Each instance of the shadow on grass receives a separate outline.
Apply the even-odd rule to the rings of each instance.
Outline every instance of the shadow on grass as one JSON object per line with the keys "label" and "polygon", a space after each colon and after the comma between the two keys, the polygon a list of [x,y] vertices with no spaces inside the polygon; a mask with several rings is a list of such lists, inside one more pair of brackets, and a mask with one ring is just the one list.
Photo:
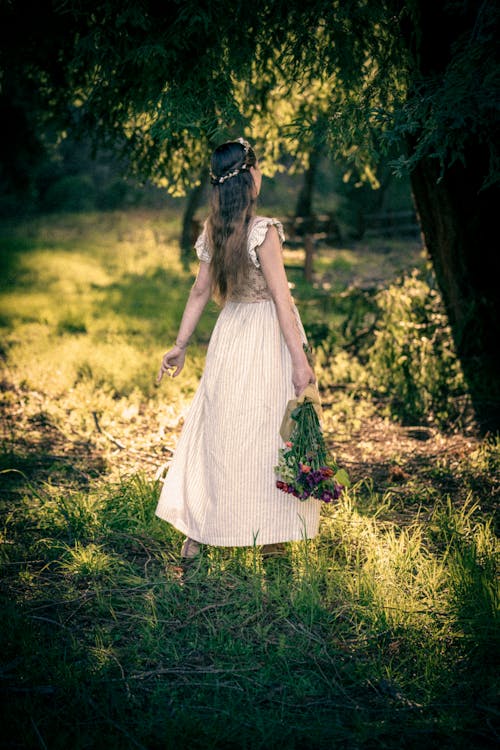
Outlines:
{"label": "shadow on grass", "polygon": [[[412,750],[423,746],[444,750],[494,747],[495,732],[489,723],[493,697],[476,695],[474,685],[475,671],[469,669],[465,652],[457,665],[456,653],[445,654],[446,635],[432,643],[423,630],[392,629],[383,622],[370,628],[360,615],[358,597],[324,596],[313,566],[304,568],[303,552],[291,554],[263,568],[253,552],[206,548],[199,559],[183,568],[169,564],[162,570],[159,540],[143,538],[155,563],[144,576],[134,565],[133,547],[142,539],[131,535],[121,564],[111,576],[87,566],[84,575],[62,573],[54,559],[49,573],[11,583],[12,596],[0,615],[5,642],[3,680],[4,740],[11,740],[9,747],[140,748],[173,750],[179,748],[274,749],[377,749]],[[435,685],[435,693],[429,696],[421,683],[426,662],[440,664],[433,676],[425,674],[426,683]]]}
{"label": "shadow on grass", "polygon": [[10,439],[4,439],[0,454],[0,471],[2,475],[2,483],[1,498],[28,493],[37,492],[36,488],[45,483],[57,486],[69,486],[86,490],[95,479],[105,474],[108,467],[102,452],[95,449],[87,442],[80,440],[69,441],[42,413],[32,420],[32,430],[19,431]]}
{"label": "shadow on grass", "polygon": [[163,268],[158,268],[153,271],[143,275],[135,274],[128,274],[104,289],[99,304],[99,310],[110,311],[115,314],[155,321],[158,315],[166,315],[176,317],[181,313],[192,282],[192,278]]}
{"label": "shadow on grass", "polygon": [[30,284],[33,279],[33,273],[23,265],[22,258],[29,253],[40,248],[32,241],[25,238],[9,237],[8,239],[0,238],[0,291],[5,291],[14,288],[19,288]]}
{"label": "shadow on grass", "polygon": [[[157,268],[146,274],[128,274],[103,289],[100,289],[98,295],[99,299],[95,304],[95,316],[102,316],[110,313],[121,318],[128,331],[133,334],[136,329],[143,335],[148,332],[157,339],[163,335],[175,336],[194,279],[194,275],[185,275],[163,268]],[[195,339],[200,343],[207,343],[219,311],[214,303],[210,301],[197,327]]]}
{"label": "shadow on grass", "polygon": [[106,472],[107,468],[105,459],[99,454],[91,450],[87,444],[72,443],[71,449],[65,449],[64,453],[56,452],[57,446],[52,450],[50,446],[36,444],[30,445],[28,441],[23,441],[23,445],[17,450],[4,453],[0,453],[0,472],[2,472],[2,495],[13,493],[19,493],[27,489],[32,490],[33,486],[45,482],[63,486],[68,485],[81,488],[87,488],[92,481]]}

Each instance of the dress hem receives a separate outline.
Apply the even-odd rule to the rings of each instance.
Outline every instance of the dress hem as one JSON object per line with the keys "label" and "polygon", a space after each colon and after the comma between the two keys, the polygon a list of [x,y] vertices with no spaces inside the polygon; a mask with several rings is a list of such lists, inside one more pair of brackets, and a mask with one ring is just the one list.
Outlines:
{"label": "dress hem", "polygon": [[258,539],[258,534],[252,543],[237,541],[231,541],[209,538],[197,538],[201,535],[194,535],[189,530],[188,526],[178,520],[174,521],[167,517],[167,514],[163,515],[155,514],[157,517],[173,526],[174,528],[200,544],[205,544],[210,546],[229,547],[259,547],[265,545],[308,540],[316,537],[320,530],[310,531],[305,534],[303,530],[298,534],[287,534],[285,538],[277,538],[275,535]]}

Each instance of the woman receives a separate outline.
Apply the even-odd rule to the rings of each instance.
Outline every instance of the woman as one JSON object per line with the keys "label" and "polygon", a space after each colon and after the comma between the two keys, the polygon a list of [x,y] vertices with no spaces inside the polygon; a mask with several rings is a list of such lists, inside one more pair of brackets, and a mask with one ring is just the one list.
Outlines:
{"label": "woman", "polygon": [[318,531],[320,501],[313,499],[302,502],[276,488],[274,470],[282,444],[278,430],[288,401],[316,379],[304,352],[305,334],[288,287],[282,257],[283,228],[277,219],[254,216],[254,206],[263,180],[253,148],[243,138],[220,145],[212,155],[210,176],[212,185],[211,213],[195,246],[200,263],[197,277],[188,298],[174,347],[163,356],[158,383],[166,372],[176,378],[183,369],[187,344],[213,292],[223,305],[208,347],[205,369],[182,432],[160,496],[156,514],[187,535],[180,554],[187,559],[196,556],[202,543],[220,546],[263,546],[266,551],[283,542],[313,537]]}

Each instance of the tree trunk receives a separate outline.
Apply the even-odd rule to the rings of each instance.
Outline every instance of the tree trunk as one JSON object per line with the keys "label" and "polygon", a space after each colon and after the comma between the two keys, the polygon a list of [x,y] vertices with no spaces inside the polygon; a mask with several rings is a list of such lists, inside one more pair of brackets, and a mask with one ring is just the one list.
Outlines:
{"label": "tree trunk", "polygon": [[312,216],[312,204],[316,177],[321,155],[321,148],[312,148],[309,155],[309,167],[305,170],[302,185],[297,200],[295,215],[297,217],[308,217]]}
{"label": "tree trunk", "polygon": [[411,174],[412,188],[426,246],[430,255],[452,328],[455,345],[470,392],[478,422],[483,432],[500,430],[500,256],[499,251],[498,192],[492,187],[481,191],[481,184],[486,172],[486,154],[480,144],[466,155],[466,166],[455,165],[447,170],[442,181],[438,182],[438,168],[434,160],[422,160]]}
{"label": "tree trunk", "polygon": [[310,235],[306,235],[304,239],[305,256],[304,271],[304,277],[307,282],[312,283],[313,281],[313,266],[315,250],[315,245],[314,238]]}
{"label": "tree trunk", "polygon": [[194,217],[197,210],[200,206],[202,202],[205,188],[205,169],[199,177],[200,181],[189,193],[184,213],[182,227],[180,242],[181,256],[181,261],[189,260],[192,252],[194,243],[196,239],[194,228]]}
{"label": "tree trunk", "polygon": [[[469,133],[468,144],[462,160],[447,168],[440,182],[437,159],[422,158],[411,175],[412,189],[426,245],[431,258],[452,328],[455,345],[470,392],[479,425],[483,432],[500,430],[500,295],[498,291],[500,276],[498,189],[494,186],[481,190],[488,168],[487,146],[481,139],[481,132]],[[416,28],[402,28],[408,51],[414,62],[416,80],[442,78],[452,58],[454,46],[463,35],[471,35],[477,27],[484,3],[478,0],[463,4],[429,3],[425,0],[414,2]]]}

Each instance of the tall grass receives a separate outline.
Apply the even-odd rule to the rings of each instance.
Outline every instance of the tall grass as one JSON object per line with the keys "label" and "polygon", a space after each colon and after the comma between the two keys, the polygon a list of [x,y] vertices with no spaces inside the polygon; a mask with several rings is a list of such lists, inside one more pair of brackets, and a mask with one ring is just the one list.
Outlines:
{"label": "tall grass", "polygon": [[[456,509],[450,504],[437,508],[427,523],[416,521],[404,529],[366,513],[367,505],[377,506],[379,497],[356,486],[339,505],[324,512],[319,538],[305,543],[290,543],[284,558],[263,562],[257,549],[205,549],[200,559],[183,569],[178,562],[179,534],[153,517],[157,485],[138,475],[117,485],[101,485],[86,493],[43,487],[38,498],[21,500],[3,525],[2,576],[11,593],[3,611],[4,684],[17,697],[3,717],[3,733],[19,746],[82,747],[276,747],[284,742],[291,747],[416,747],[426,735],[434,747],[484,747],[494,736],[480,720],[494,710],[496,637],[495,560],[498,548],[489,524],[482,521],[475,506]],[[364,512],[358,511],[359,493],[364,492]]]}

